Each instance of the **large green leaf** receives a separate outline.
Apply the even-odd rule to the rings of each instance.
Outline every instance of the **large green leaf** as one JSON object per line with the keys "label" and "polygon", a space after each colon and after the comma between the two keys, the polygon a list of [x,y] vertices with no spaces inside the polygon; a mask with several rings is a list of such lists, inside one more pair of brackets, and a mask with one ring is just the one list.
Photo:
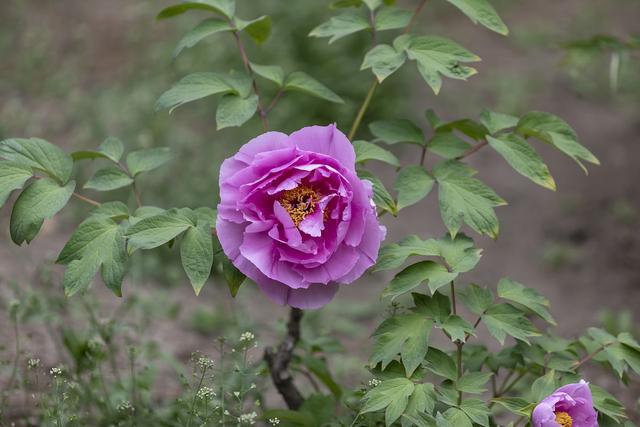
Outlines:
{"label": "large green leaf", "polygon": [[172,209],[163,213],[144,218],[137,222],[128,229],[126,233],[128,240],[128,247],[129,253],[133,253],[136,249],[151,249],[162,245],[172,240],[188,229],[194,226],[192,219],[186,216],[180,211],[176,209]]}
{"label": "large green leaf", "polygon": [[345,101],[327,87],[314,78],[303,72],[298,71],[290,74],[286,79],[284,85],[284,91],[297,91],[335,103],[342,103]]}
{"label": "large green leaf", "polygon": [[379,81],[381,82],[401,67],[406,60],[407,57],[404,51],[399,52],[389,45],[384,44],[380,44],[371,49],[365,56],[361,67],[361,71],[370,68]]}
{"label": "large green leaf", "polygon": [[456,43],[450,40],[441,37],[433,36],[421,36],[412,38],[407,49],[407,53],[409,58],[417,62],[418,69],[423,78],[436,94],[439,93],[442,83],[441,75],[451,78],[465,80],[475,74],[477,70],[461,64],[471,62],[478,62],[480,58]]}
{"label": "large green leaf", "polygon": [[370,172],[365,170],[360,169],[358,172],[358,176],[362,179],[370,181],[373,187],[373,200],[378,209],[389,212],[393,215],[397,214],[398,210],[395,202],[380,179]]}
{"label": "large green leaf", "polygon": [[124,145],[120,140],[114,137],[109,137],[99,146],[98,150],[85,150],[72,153],[72,157],[74,161],[80,160],[102,158],[118,163],[124,152]]}
{"label": "large green leaf", "polygon": [[253,94],[246,98],[243,98],[234,94],[226,94],[220,101],[216,113],[217,130],[229,127],[237,127],[241,126],[253,117],[258,107],[258,96]]}
{"label": "large green leaf", "polygon": [[144,149],[132,152],[129,153],[126,158],[126,163],[130,174],[134,177],[141,173],[153,170],[161,166],[172,159],[172,155],[169,148],[163,147],[158,148],[154,148]]}
{"label": "large green leaf", "polygon": [[415,370],[422,362],[427,352],[430,333],[433,326],[433,321],[415,313],[399,315],[386,319],[373,334],[375,341],[370,361],[374,365],[381,363],[383,370],[399,353],[408,376],[412,375]]}
{"label": "large green leaf", "polygon": [[454,159],[463,155],[471,146],[471,145],[456,135],[452,132],[436,132],[428,142],[428,150],[446,159]]}
{"label": "large green leaf", "polygon": [[29,243],[35,238],[41,227],[45,219],[51,218],[65,206],[72,195],[75,188],[75,181],[71,181],[64,186],[61,186],[53,180],[47,178],[43,178],[30,183],[17,199],[13,208],[10,221],[10,232],[13,242],[20,246],[23,242]]}
{"label": "large green leaf", "polygon": [[626,416],[624,407],[619,400],[602,388],[598,386],[590,384],[589,387],[590,387],[593,398],[594,407],[600,412],[610,417],[619,424]]}
{"label": "large green leaf", "polygon": [[367,141],[358,140],[353,142],[354,149],[356,154],[356,163],[363,163],[370,160],[376,160],[390,164],[397,167],[401,164],[398,159],[394,154],[387,150]]}
{"label": "large green leaf", "polygon": [[528,338],[539,334],[535,328],[527,318],[522,311],[507,303],[503,303],[494,305],[488,308],[482,316],[482,320],[489,331],[503,346],[507,334],[519,340],[529,343]]}
{"label": "large green leaf", "polygon": [[489,417],[490,411],[485,402],[479,399],[465,399],[459,406],[462,411],[475,423],[480,425],[484,427],[489,427]]}
{"label": "large green leaf", "polygon": [[414,393],[415,387],[414,383],[410,380],[406,378],[395,378],[384,381],[369,391],[364,397],[365,402],[360,412],[361,414],[379,411],[385,409],[385,425],[389,426],[395,422],[402,414],[405,410],[409,402],[409,397]]}
{"label": "large green leaf", "polygon": [[395,119],[396,120],[373,121],[369,126],[371,133],[379,140],[388,144],[405,143],[411,143],[423,146],[425,142],[422,130],[411,121],[403,119]]}
{"label": "large green leaf", "polygon": [[478,24],[478,23],[495,32],[504,35],[508,34],[509,30],[488,0],[446,0],[448,1],[459,9],[475,23]]}
{"label": "large green leaf", "polygon": [[266,65],[262,65],[251,63],[250,66],[253,73],[257,74],[257,75],[273,82],[280,88],[284,83],[285,76],[284,71],[281,66]]}
{"label": "large green leaf", "polygon": [[84,186],[85,189],[91,189],[99,191],[108,191],[117,189],[128,186],[135,181],[121,169],[117,167],[113,166],[98,170],[94,175]]}
{"label": "large green leaf", "polygon": [[68,182],[72,172],[73,166],[73,159],[58,147],[44,140],[36,138],[25,139],[19,138],[13,138],[0,141],[0,157],[18,164],[30,167],[45,173],[63,185]]}
{"label": "large green leaf", "polygon": [[447,285],[458,276],[458,273],[450,272],[443,266],[432,261],[423,261],[410,265],[395,276],[383,293],[383,297],[390,297],[394,299],[397,297],[413,290],[425,281],[428,281],[428,286],[432,293],[441,287]]}
{"label": "large green leaf", "polygon": [[489,289],[481,287],[475,284],[471,284],[461,292],[458,293],[458,297],[469,310],[475,314],[482,315],[490,308],[493,303],[494,298],[493,293]]}
{"label": "large green leaf", "polygon": [[191,0],[172,6],[165,8],[157,15],[157,19],[165,19],[180,15],[190,10],[204,10],[220,14],[229,19],[233,18],[235,11],[235,0]]}
{"label": "large green leaf", "polygon": [[398,29],[406,27],[410,21],[412,16],[412,12],[407,10],[394,7],[385,7],[379,10],[378,10],[375,16],[375,30],[380,31]]}
{"label": "large green leaf", "polygon": [[556,324],[548,309],[550,305],[548,300],[537,291],[534,289],[528,288],[521,284],[508,278],[503,278],[498,284],[498,296],[505,299],[515,302],[525,307],[535,313],[543,319],[548,322],[555,325]]}
{"label": "large green leaf", "polygon": [[175,109],[183,104],[216,94],[236,92],[235,88],[228,82],[228,76],[219,73],[209,72],[202,72],[188,75],[183,78],[168,90],[162,94],[155,104],[156,111],[168,108],[170,113]]}
{"label": "large green leaf", "polygon": [[456,407],[451,407],[445,411],[443,415],[452,426],[459,427],[474,427],[471,421],[465,412],[460,409]]}
{"label": "large green leaf", "polygon": [[194,289],[197,296],[210,275],[213,262],[213,247],[211,231],[211,225],[206,221],[198,221],[197,226],[188,229],[181,243],[180,248],[181,259],[183,267]]}
{"label": "large green leaf", "polygon": [[544,187],[555,191],[556,185],[554,180],[548,168],[538,153],[529,145],[525,139],[516,134],[509,134],[498,138],[495,138],[489,135],[486,136],[489,145],[503,157],[512,168],[535,183]]}
{"label": "large green leaf", "polygon": [[502,113],[485,110],[480,114],[480,122],[488,129],[490,133],[495,135],[497,133],[507,129],[516,127],[520,118]]}
{"label": "large green leaf", "polygon": [[22,188],[28,179],[32,177],[33,173],[30,167],[22,165],[21,164],[7,161],[0,161],[0,208],[3,206],[12,191]]}
{"label": "large green leaf", "polygon": [[208,36],[221,32],[230,31],[233,29],[230,24],[226,21],[211,18],[203,21],[186,34],[182,38],[173,52],[173,57],[176,58],[183,50],[194,46]]}
{"label": "large green leaf", "polygon": [[421,165],[410,165],[401,169],[396,178],[395,186],[398,196],[398,210],[414,204],[418,202],[428,195],[435,183],[434,179]]}
{"label": "large green leaf", "polygon": [[446,353],[434,347],[429,347],[426,357],[426,368],[435,374],[449,380],[455,381],[457,377],[457,369],[455,361]]}
{"label": "large green leaf", "polygon": [[238,18],[235,20],[238,30],[243,31],[257,44],[261,44],[266,41],[271,33],[272,24],[269,16],[265,15],[249,21],[245,21]]}
{"label": "large green leaf", "polygon": [[579,143],[575,131],[564,121],[558,117],[548,113],[540,112],[530,112],[521,117],[516,129],[517,132],[525,136],[532,136],[537,138],[554,146],[577,162],[586,174],[587,170],[582,161],[586,161],[598,165],[599,161],[589,150]]}
{"label": "large green leaf", "polygon": [[461,376],[456,382],[455,386],[457,390],[467,393],[478,394],[482,393],[488,389],[485,386],[493,374],[490,372],[468,372]]}
{"label": "large green leaf", "polygon": [[456,167],[449,166],[433,170],[439,185],[439,197],[441,216],[450,233],[455,236],[460,229],[463,221],[478,233],[485,234],[495,239],[499,231],[498,220],[493,208],[507,203],[495,193],[495,192],[479,180],[459,172]]}
{"label": "large green leaf", "polygon": [[433,384],[427,383],[415,384],[414,390],[410,397],[407,405],[404,411],[401,423],[403,427],[408,427],[414,425],[408,421],[414,417],[419,417],[424,414],[431,414],[435,407],[437,396]]}
{"label": "large green leaf", "polygon": [[346,11],[339,15],[333,17],[328,21],[314,28],[309,34],[309,36],[322,38],[326,37],[330,37],[329,43],[332,43],[341,38],[360,31],[370,29],[371,25],[368,19],[356,11]]}

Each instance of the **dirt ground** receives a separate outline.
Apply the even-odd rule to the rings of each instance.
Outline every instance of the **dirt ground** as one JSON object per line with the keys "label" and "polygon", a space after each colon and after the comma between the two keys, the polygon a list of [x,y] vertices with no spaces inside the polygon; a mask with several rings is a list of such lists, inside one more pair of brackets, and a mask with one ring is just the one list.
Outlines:
{"label": "dirt ground", "polygon": [[[482,149],[469,160],[480,172],[480,177],[510,204],[497,210],[501,232],[498,241],[477,237],[476,243],[484,249],[483,260],[467,280],[494,286],[501,277],[510,277],[538,290],[550,299],[559,334],[570,337],[597,323],[601,311],[631,311],[637,326],[640,317],[640,169],[637,165],[640,151],[640,93],[633,100],[620,101],[616,96],[586,95],[576,90],[572,81],[558,66],[562,55],[552,44],[543,44],[531,49],[528,39],[549,33],[560,34],[580,20],[593,19],[595,32],[612,32],[623,35],[637,30],[640,7],[637,2],[621,1],[619,11],[608,10],[608,1],[591,1],[591,14],[603,13],[601,19],[584,17],[582,0],[540,0],[535,2],[517,1],[505,8],[504,19],[512,28],[525,27],[511,40],[483,31],[456,15],[427,10],[422,20],[441,19],[437,27],[484,58],[477,75],[469,83],[445,82],[442,95],[436,98],[422,86],[407,99],[421,112],[427,108],[435,108],[443,118],[478,116],[480,106],[491,108],[507,105],[511,92],[523,90],[521,84],[496,86],[496,76],[516,76],[535,87],[526,91],[528,109],[549,111],[562,117],[576,129],[582,141],[601,160],[601,167],[590,167],[588,177],[569,159],[544,146],[536,146],[547,161],[559,189],[556,193],[535,186],[513,172],[505,162],[494,153]],[[57,221],[47,223],[41,236],[30,247],[16,248],[7,236],[9,213],[5,208],[0,214],[0,275],[4,284],[10,279],[30,281],[37,265],[45,258],[54,256],[69,236],[66,223]],[[386,217],[384,221],[389,229],[388,241],[393,242],[410,232],[424,237],[441,235],[445,232],[438,212],[436,194],[431,194],[425,202],[410,208],[399,218]],[[184,322],[161,322],[152,333],[166,346],[165,350],[186,359],[193,350],[208,346],[211,339],[197,333]],[[104,42],[106,52],[94,52],[98,65],[81,76],[82,82],[107,78],[101,73],[127,60],[127,46]],[[341,291],[339,298],[349,301],[361,301],[368,297],[376,300],[387,276],[373,275]],[[250,313],[254,320],[284,317],[285,309],[257,302],[257,295],[246,293],[247,306],[258,307]],[[207,293],[198,301],[186,285],[172,291],[172,298],[179,299],[188,310],[188,305],[229,298]],[[114,13],[100,16],[100,22],[109,21],[112,31],[122,31],[148,17],[125,18]],[[360,335],[343,337],[348,348],[366,353],[369,328]],[[640,387],[636,383],[623,399],[632,406],[640,394]],[[96,19],[90,7],[83,7],[87,24]],[[73,127],[74,117],[68,117],[59,135]],[[11,340],[6,328],[0,327],[0,337],[5,344]],[[400,152],[403,160],[410,161],[416,153]],[[44,21],[56,22],[56,16],[48,16]],[[85,0],[86,3],[103,3],[99,0]],[[152,284],[146,284],[144,290],[154,289]],[[99,291],[106,298],[112,298],[107,292]],[[603,383],[604,388],[616,386]]]}

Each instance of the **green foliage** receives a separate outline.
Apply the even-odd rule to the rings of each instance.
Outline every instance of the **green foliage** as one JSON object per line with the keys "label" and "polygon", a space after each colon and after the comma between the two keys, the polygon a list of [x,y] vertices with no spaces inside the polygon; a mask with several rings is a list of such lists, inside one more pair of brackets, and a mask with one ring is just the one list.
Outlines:
{"label": "green foliage", "polygon": [[446,0],[448,1],[459,9],[475,23],[482,25],[491,30],[503,35],[508,35],[508,29],[488,0]]}
{"label": "green foliage", "polygon": [[340,103],[344,102],[340,97],[324,85],[304,72],[298,71],[299,72],[294,72],[287,76],[284,82],[284,91],[295,91],[302,92],[315,97],[336,103]]}
{"label": "green foliage", "polygon": [[398,210],[402,209],[418,202],[428,195],[435,183],[434,178],[421,166],[413,165],[402,168],[398,174],[395,184],[395,188],[398,195]]}

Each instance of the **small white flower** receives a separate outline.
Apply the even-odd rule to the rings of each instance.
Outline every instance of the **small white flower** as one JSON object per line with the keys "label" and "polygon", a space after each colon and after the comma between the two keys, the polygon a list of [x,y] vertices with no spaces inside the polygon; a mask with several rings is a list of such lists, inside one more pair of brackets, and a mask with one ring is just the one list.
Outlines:
{"label": "small white flower", "polygon": [[39,358],[30,358],[27,363],[29,369],[35,369],[39,367],[41,362]]}
{"label": "small white flower", "polygon": [[380,380],[374,378],[374,379],[369,380],[368,384],[370,387],[374,387],[378,386],[381,382]]}
{"label": "small white flower", "polygon": [[258,387],[255,385],[257,384],[253,383],[250,385],[250,389],[254,389]]}
{"label": "small white flower", "polygon": [[241,424],[243,423],[251,425],[255,424],[255,420],[258,416],[256,412],[252,412],[245,414],[241,414],[238,418],[239,423]]}
{"label": "small white flower", "polygon": [[208,387],[202,387],[197,393],[197,398],[204,401],[209,401],[213,399],[216,395],[216,394],[213,389],[212,389]]}
{"label": "small white flower", "polygon": [[270,424],[274,426],[279,424],[280,423],[280,419],[276,417],[272,418],[271,418],[268,420]]}
{"label": "small white flower", "polygon": [[242,333],[240,337],[240,342],[250,342],[254,341],[255,337],[256,336],[252,333],[248,331],[243,333]]}
{"label": "small white flower", "polygon": [[117,410],[121,412],[126,412],[133,411],[134,409],[132,405],[128,400],[124,400],[117,405]]}
{"label": "small white flower", "polygon": [[213,368],[214,364],[213,360],[209,358],[205,357],[200,357],[197,361],[196,363],[201,370],[209,369]]}
{"label": "small white flower", "polygon": [[58,377],[63,375],[63,370],[59,367],[54,367],[50,369],[50,375],[54,377]]}
{"label": "small white flower", "polygon": [[234,391],[233,394],[236,398],[239,398],[240,394],[240,392],[238,391]]}

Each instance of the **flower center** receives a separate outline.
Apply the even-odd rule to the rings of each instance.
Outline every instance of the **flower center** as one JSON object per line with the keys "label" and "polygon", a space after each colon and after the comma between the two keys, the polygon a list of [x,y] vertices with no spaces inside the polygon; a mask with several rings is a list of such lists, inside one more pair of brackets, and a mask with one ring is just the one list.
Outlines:
{"label": "flower center", "polygon": [[572,419],[570,415],[566,412],[556,412],[555,415],[556,416],[555,420],[560,426],[565,427],[572,427]]}
{"label": "flower center", "polygon": [[307,215],[314,212],[316,204],[320,201],[320,197],[316,191],[309,187],[301,185],[293,189],[285,191],[279,200],[281,204],[289,214],[296,227],[304,220]]}

